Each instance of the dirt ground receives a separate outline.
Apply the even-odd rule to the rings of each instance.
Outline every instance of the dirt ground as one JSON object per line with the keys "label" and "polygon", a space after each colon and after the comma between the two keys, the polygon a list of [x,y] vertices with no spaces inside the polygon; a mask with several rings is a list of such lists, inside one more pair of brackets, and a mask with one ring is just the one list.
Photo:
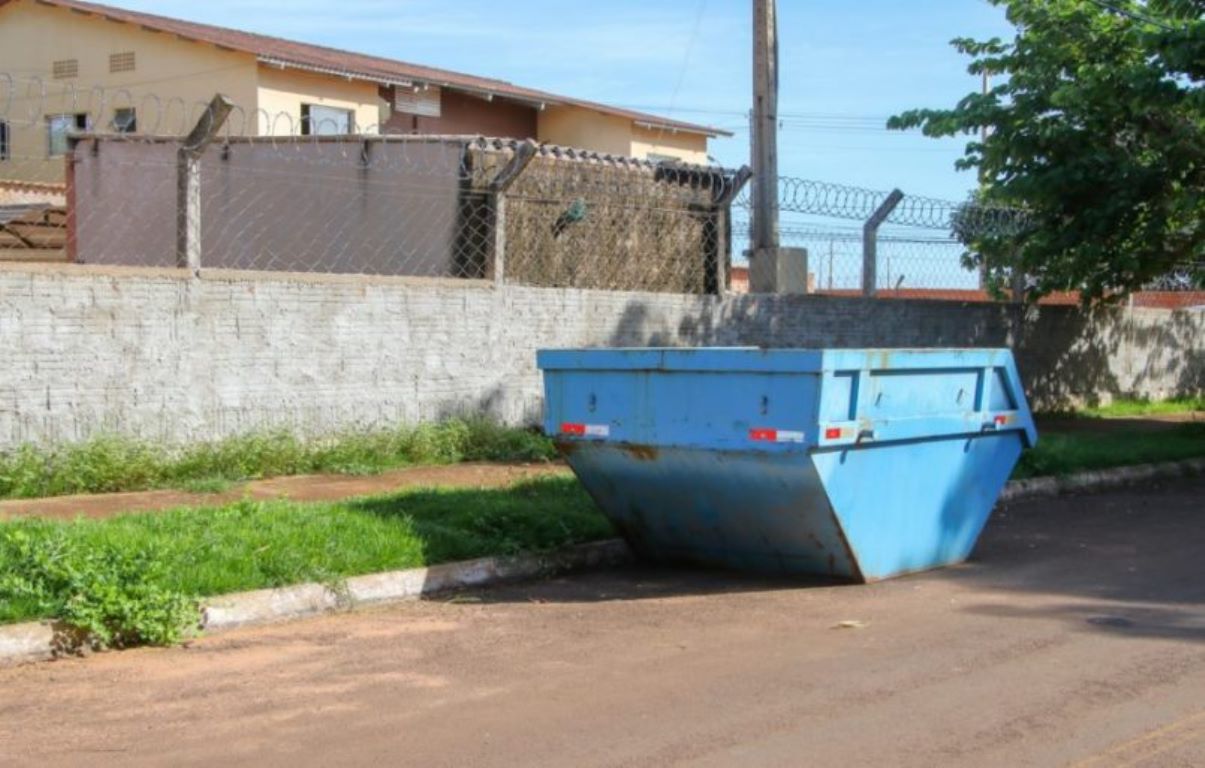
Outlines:
{"label": "dirt ground", "polygon": [[[520,480],[553,474],[568,474],[568,468],[558,462],[539,464],[498,464],[480,463],[406,468],[375,475],[318,475],[283,477],[237,484],[222,493],[193,493],[171,489],[137,492],[66,496],[40,499],[0,501],[0,520],[18,517],[38,517],[50,519],[101,518],[132,512],[150,512],[186,506],[201,506],[225,504],[243,499],[288,499],[300,501],[331,501],[390,492],[412,487],[451,486],[478,488],[501,488]],[[1156,432],[1176,429],[1180,424],[1205,420],[1205,412],[1197,411],[1151,416],[1099,419],[1052,416],[1039,417],[1038,427],[1041,432],[1070,432],[1100,434],[1119,432]]]}
{"label": "dirt ground", "polygon": [[333,475],[292,476],[256,481],[237,485],[222,493],[193,493],[171,490],[55,497],[42,499],[0,501],[0,520],[22,516],[72,520],[77,517],[103,518],[125,513],[154,511],[181,507],[225,504],[245,498],[260,499],[288,499],[302,501],[331,501],[390,492],[412,487],[451,486],[474,488],[502,488],[524,479],[569,472],[562,464],[463,464],[444,466],[414,467],[365,476]]}
{"label": "dirt ground", "polygon": [[309,765],[470,766],[961,766],[1200,767],[1205,760],[1205,477],[1147,489],[1022,503],[997,511],[971,564],[866,587],[814,584],[710,572],[639,567],[594,573],[215,636],[177,649],[148,649],[0,670],[0,764],[7,766]]}

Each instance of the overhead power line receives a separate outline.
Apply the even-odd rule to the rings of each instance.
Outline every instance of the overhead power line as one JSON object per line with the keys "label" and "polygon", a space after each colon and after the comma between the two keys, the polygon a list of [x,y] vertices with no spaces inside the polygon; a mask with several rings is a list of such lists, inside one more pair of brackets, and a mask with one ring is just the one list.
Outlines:
{"label": "overhead power line", "polygon": [[[780,112],[776,115],[781,119],[810,119],[885,123],[890,118],[886,115],[870,115],[850,113],[798,112]],[[646,104],[619,104],[624,108],[645,111],[663,111],[670,109],[685,113],[745,117],[749,114],[749,110],[674,106]]]}
{"label": "overhead power line", "polygon": [[[682,64],[679,71],[671,98],[671,105],[665,112],[667,116],[672,116],[676,111],[674,105],[676,103],[687,74],[695,45],[700,35],[702,22],[706,11],[708,0],[700,0],[696,13],[692,30],[685,47]],[[666,129],[662,126],[660,136],[664,135]]]}

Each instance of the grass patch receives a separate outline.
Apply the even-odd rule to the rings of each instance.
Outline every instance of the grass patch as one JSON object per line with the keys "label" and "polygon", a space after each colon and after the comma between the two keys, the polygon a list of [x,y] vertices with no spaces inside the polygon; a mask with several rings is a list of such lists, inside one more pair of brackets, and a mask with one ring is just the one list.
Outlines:
{"label": "grass patch", "polygon": [[1116,400],[1107,405],[1089,406],[1068,411],[1051,412],[1048,416],[1099,418],[1118,418],[1187,413],[1195,411],[1205,411],[1205,396],[1196,396],[1154,401],[1150,400],[1134,399]]}
{"label": "grass patch", "polygon": [[1105,434],[1043,432],[1037,446],[1023,453],[1013,477],[1018,479],[1050,475],[1065,475],[1080,471],[1102,469],[1122,466],[1180,460],[1205,456],[1205,423],[1188,423],[1155,432],[1132,430],[1111,431]]}
{"label": "grass patch", "polygon": [[[175,643],[195,627],[200,599],[226,593],[309,582],[337,585],[349,576],[487,556],[546,550],[611,536],[613,530],[575,479],[554,476],[500,490],[460,489],[408,490],[383,496],[328,503],[242,501],[234,504],[68,522],[27,519],[0,522],[0,623],[47,618],[77,629],[82,641],[95,647]],[[132,443],[95,441],[87,454],[68,451],[59,457],[57,473],[38,475],[44,487],[68,487],[47,484],[70,469],[76,481],[116,489],[123,483],[191,482],[195,488],[221,489],[226,477],[316,470],[371,471],[405,461],[451,462],[468,458],[543,458],[546,440],[526,433],[459,422],[402,432],[376,434],[306,445],[286,436],[245,438],[187,452],[166,461]],[[1014,476],[1020,478],[1205,456],[1205,423],[1187,423],[1157,432],[1044,434],[1037,448],[1024,453]],[[28,451],[13,454],[11,467],[41,466]],[[152,473],[156,460],[170,469]]]}
{"label": "grass patch", "polygon": [[483,419],[453,419],[441,423],[395,429],[346,433],[321,440],[305,441],[288,432],[254,434],[172,449],[126,438],[102,437],[83,443],[50,448],[23,447],[0,455],[0,498],[38,498],[70,494],[133,491],[167,487],[215,492],[239,481],[277,476],[316,473],[369,474],[411,465],[447,464],[465,461],[542,461],[556,457],[551,441],[534,431],[504,427]]}
{"label": "grass patch", "polygon": [[486,556],[548,550],[614,535],[610,526],[575,479],[560,477],[525,482],[503,490],[448,489],[418,490],[335,503],[241,502],[220,507],[179,509],[163,513],[133,514],[109,519],[64,522],[24,519],[0,523],[0,623],[53,618],[85,631],[93,646],[121,646],[139,643],[168,644],[178,641],[196,624],[198,599],[231,592],[309,582],[336,583],[350,576]]}
{"label": "grass patch", "polygon": [[1140,400],[1119,400],[1104,406],[1096,406],[1083,409],[1084,415],[1101,418],[1130,417],[1149,415],[1161,415],[1205,411],[1205,396],[1197,396],[1158,401]]}

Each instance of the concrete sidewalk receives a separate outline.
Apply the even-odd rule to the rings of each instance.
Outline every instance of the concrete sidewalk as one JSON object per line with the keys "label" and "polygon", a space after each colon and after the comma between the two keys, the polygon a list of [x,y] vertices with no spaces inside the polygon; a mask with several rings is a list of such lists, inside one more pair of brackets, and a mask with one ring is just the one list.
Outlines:
{"label": "concrete sidewalk", "polygon": [[414,603],[222,635],[179,649],[149,649],[0,671],[0,761],[7,765],[320,765],[511,766],[728,765],[1057,766],[1205,766],[1205,479],[1195,477],[1144,489],[1016,503],[997,511],[971,565],[870,586],[832,586],[695,571],[626,568],[468,594],[451,601]]}

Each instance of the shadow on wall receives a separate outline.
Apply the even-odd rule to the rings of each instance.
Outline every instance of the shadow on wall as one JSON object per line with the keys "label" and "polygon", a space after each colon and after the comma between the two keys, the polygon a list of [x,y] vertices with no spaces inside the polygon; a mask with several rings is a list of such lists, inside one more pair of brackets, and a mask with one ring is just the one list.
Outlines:
{"label": "shadow on wall", "polygon": [[677,326],[680,343],[688,345],[741,345],[791,348],[812,347],[929,347],[990,346],[1007,344],[1013,333],[1013,313],[1006,307],[995,305],[958,304],[946,302],[883,302],[828,296],[788,296],[740,295],[707,301],[698,313],[681,318]]}
{"label": "shadow on wall", "polygon": [[1069,307],[1053,307],[1029,311],[1021,323],[1014,347],[1028,385],[1043,408],[1056,408],[1082,403],[1106,402],[1119,397],[1143,397],[1158,399],[1199,394],[1205,387],[1205,325],[1200,317],[1184,311],[1129,310],[1119,307],[1104,307],[1088,310]]}
{"label": "shadow on wall", "polygon": [[517,385],[512,379],[504,379],[488,387],[481,395],[471,395],[464,392],[450,393],[429,412],[420,416],[419,421],[443,422],[452,419],[483,419],[493,423],[530,428],[541,428],[543,423],[543,380],[535,366],[534,353],[530,359],[532,386]]}
{"label": "shadow on wall", "polygon": [[[540,403],[515,403],[512,389],[498,383],[489,387],[484,393],[472,397],[465,393],[449,393],[446,399],[434,406],[434,413],[423,419],[440,422],[452,419],[471,419],[482,418],[501,423],[514,423],[533,424],[539,421]],[[514,411],[517,407],[520,411],[518,420]],[[530,413],[535,408],[535,417]]]}
{"label": "shadow on wall", "polygon": [[697,297],[683,301],[650,295],[630,299],[605,342],[612,347],[651,346],[756,346],[789,348],[812,347],[1012,347],[1034,408],[1052,409],[1085,403],[1105,402],[1121,396],[1159,398],[1194,395],[1205,390],[1205,316],[1192,312],[1107,307],[1087,310],[1071,307],[1024,308],[1010,305],[917,300],[879,301],[848,297],[743,295],[723,298]]}
{"label": "shadow on wall", "polygon": [[1184,361],[1176,387],[1176,396],[1189,396],[1205,392],[1205,338],[1198,328],[1195,338],[1197,343],[1187,350]]}
{"label": "shadow on wall", "polygon": [[652,347],[675,346],[704,346],[712,342],[684,340],[681,328],[674,330],[667,321],[667,313],[653,306],[654,300],[629,302],[625,307],[608,340],[607,347],[634,347],[645,346]]}
{"label": "shadow on wall", "polygon": [[1118,332],[1116,326],[1125,322],[1122,311],[1115,308],[1084,311],[1077,308],[1061,307],[1056,311],[1041,311],[1030,307],[1020,316],[1013,346],[1031,400],[1039,407],[1049,410],[1064,408],[1081,402],[1093,403],[1110,400],[1126,393],[1115,369],[1124,343],[1124,334]]}

